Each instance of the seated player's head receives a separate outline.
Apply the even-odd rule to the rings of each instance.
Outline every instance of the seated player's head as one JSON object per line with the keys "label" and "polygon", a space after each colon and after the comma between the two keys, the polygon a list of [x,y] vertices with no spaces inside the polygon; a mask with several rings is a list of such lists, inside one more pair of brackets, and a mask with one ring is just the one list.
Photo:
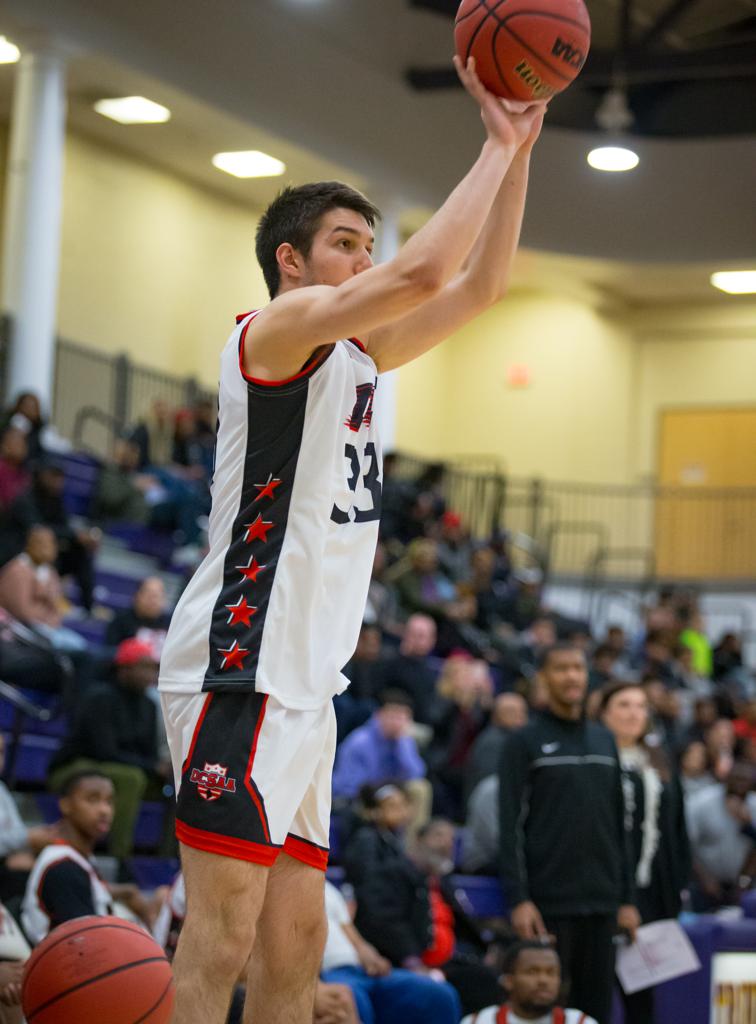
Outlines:
{"label": "seated player's head", "polygon": [[534,941],[522,941],[514,944],[505,954],[502,966],[502,982],[508,993],[508,1001],[515,1014],[531,1017],[547,1015],[557,1005],[561,984],[561,967],[558,954],[553,947]]}
{"label": "seated player's head", "polygon": [[316,284],[337,286],[372,265],[373,229],[380,215],[378,209],[359,192],[340,182],[329,181],[288,188],[282,191],[268,208],[259,223],[256,239],[256,252],[271,298],[275,298],[279,292]]}
{"label": "seated player's head", "polygon": [[127,689],[142,692],[157,684],[158,675],[158,662],[151,644],[134,636],[121,642],[116,650],[114,662],[117,683]]}
{"label": "seated player's head", "polygon": [[84,770],[73,774],[66,779],[59,792],[59,806],[63,821],[74,833],[93,845],[107,836],[111,829],[114,812],[114,787],[110,779],[95,770]]}

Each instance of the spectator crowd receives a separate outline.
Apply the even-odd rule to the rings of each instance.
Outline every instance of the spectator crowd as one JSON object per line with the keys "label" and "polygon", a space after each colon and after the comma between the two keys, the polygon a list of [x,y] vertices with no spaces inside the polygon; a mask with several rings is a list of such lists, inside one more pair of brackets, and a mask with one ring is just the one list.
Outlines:
{"label": "spectator crowd", "polygon": [[[635,631],[611,624],[594,636],[590,624],[550,606],[540,567],[515,561],[505,531],[475,541],[444,497],[444,467],[431,465],[413,478],[398,474],[397,459],[386,457],[380,538],[359,643],[345,671],[351,686],[335,699],[338,741],[334,771],[331,863],[335,869],[325,897],[329,929],[314,1023],[559,1021],[610,1024],[616,949],[647,922],[737,906],[756,875],[756,682],[737,632],[711,637],[695,592],[667,587],[648,597]],[[141,801],[164,801],[166,829],[159,853],[175,854],[171,825],[172,780],[154,687],[171,610],[161,575],[141,579],[129,608],[114,613],[98,603],[95,572],[102,535],[119,523],[161,532],[177,547],[201,555],[209,503],[215,421],[210,403],[172,412],[162,400],[115,442],[112,459],[103,462],[85,519],[66,511],[64,461],[45,445],[45,425],[36,396],[25,394],[4,415],[0,444],[0,679],[11,687],[57,695],[69,726],[49,769],[49,787],[60,796],[60,818],[55,824],[25,823],[7,787],[0,788],[0,1022],[16,1020],[17,958],[2,952],[38,942],[54,924],[84,913],[110,913],[113,906],[154,928],[170,951],[182,921],[181,876],[169,890],[146,900],[128,874]],[[481,920],[454,879],[458,872],[500,878],[506,912]],[[626,1024],[654,1024],[653,990],[622,997]],[[116,879],[105,884],[93,867],[98,852],[115,857]],[[101,622],[101,642],[92,644],[84,623]]]}

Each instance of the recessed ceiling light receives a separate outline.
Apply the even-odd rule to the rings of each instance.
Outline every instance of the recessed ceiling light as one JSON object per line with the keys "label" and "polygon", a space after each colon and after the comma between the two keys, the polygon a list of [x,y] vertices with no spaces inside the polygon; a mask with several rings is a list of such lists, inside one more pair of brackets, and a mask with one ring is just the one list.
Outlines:
{"label": "recessed ceiling light", "polygon": [[19,48],[4,36],[0,35],[0,64],[8,64],[17,62],[20,57],[20,52]]}
{"label": "recessed ceiling light", "polygon": [[280,176],[286,172],[286,165],[279,160],[260,151],[248,151],[224,152],[215,154],[212,159],[213,165],[220,170],[240,178]]}
{"label": "recessed ceiling light", "polygon": [[598,170],[616,172],[632,170],[639,164],[639,156],[631,150],[621,147],[610,146],[593,149],[587,156],[587,160],[590,166]]}
{"label": "recessed ceiling light", "polygon": [[713,286],[729,294],[756,294],[756,270],[738,271],[716,272],[711,275],[710,280]]}
{"label": "recessed ceiling light", "polygon": [[122,124],[146,124],[167,122],[172,117],[169,109],[142,96],[129,96],[116,98],[101,99],[94,104],[95,111]]}

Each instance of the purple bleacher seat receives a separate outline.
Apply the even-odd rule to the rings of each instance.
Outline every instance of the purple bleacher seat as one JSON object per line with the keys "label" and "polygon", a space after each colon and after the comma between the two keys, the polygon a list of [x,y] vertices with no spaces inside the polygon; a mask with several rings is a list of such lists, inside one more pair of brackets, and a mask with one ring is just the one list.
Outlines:
{"label": "purple bleacher seat", "polygon": [[139,849],[152,849],[158,846],[162,839],[165,815],[165,804],[161,802],[143,801],[141,806],[134,833],[134,848]]}
{"label": "purple bleacher seat", "polygon": [[744,914],[747,919],[756,919],[756,889],[752,889],[742,895],[741,904]]}
{"label": "purple bleacher seat", "polygon": [[50,825],[60,819],[60,813],[58,805],[58,795],[45,792],[35,794],[35,801],[45,823]]}
{"label": "purple bleacher seat", "polygon": [[60,739],[56,737],[35,735],[24,733],[20,738],[17,752],[15,757],[14,774],[17,782],[28,784],[44,784],[47,779],[50,761],[60,746]]}
{"label": "purple bleacher seat", "polygon": [[108,623],[100,619],[79,619],[73,618],[64,620],[64,625],[84,638],[90,645],[97,646],[102,646],[105,642],[105,635]]}
{"label": "purple bleacher seat", "polygon": [[457,896],[465,910],[473,916],[483,918],[506,916],[508,912],[500,882],[496,877],[453,875],[451,879]]}
{"label": "purple bleacher seat", "polygon": [[64,502],[67,512],[72,515],[87,516],[91,500],[100,471],[100,461],[91,456],[83,453],[64,453],[55,455],[63,467],[65,476],[64,495]]}
{"label": "purple bleacher seat", "polygon": [[156,558],[165,566],[169,564],[173,555],[176,545],[170,532],[158,531],[142,525],[123,523],[109,524],[106,532],[112,537],[123,542],[130,550]]}
{"label": "purple bleacher seat", "polygon": [[[19,688],[18,692],[29,701],[39,707],[49,709],[55,717],[46,722],[41,722],[26,716],[22,716],[23,728],[25,733],[44,736],[65,737],[68,733],[68,720],[60,711],[60,698],[55,695],[41,692],[26,688]],[[0,697],[0,730],[12,730],[15,724],[17,712],[12,704]]]}
{"label": "purple bleacher seat", "polygon": [[171,885],[180,869],[179,859],[142,856],[138,856],[129,859],[127,865],[140,889],[152,890],[164,885]]}

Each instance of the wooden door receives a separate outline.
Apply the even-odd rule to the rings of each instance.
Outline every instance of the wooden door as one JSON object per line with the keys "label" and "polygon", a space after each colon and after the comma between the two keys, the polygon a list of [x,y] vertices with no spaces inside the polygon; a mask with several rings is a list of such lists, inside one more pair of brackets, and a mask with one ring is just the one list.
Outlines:
{"label": "wooden door", "polygon": [[665,411],[661,415],[658,478],[663,491],[656,503],[656,550],[658,575],[668,578],[756,579],[756,409],[702,409]]}

